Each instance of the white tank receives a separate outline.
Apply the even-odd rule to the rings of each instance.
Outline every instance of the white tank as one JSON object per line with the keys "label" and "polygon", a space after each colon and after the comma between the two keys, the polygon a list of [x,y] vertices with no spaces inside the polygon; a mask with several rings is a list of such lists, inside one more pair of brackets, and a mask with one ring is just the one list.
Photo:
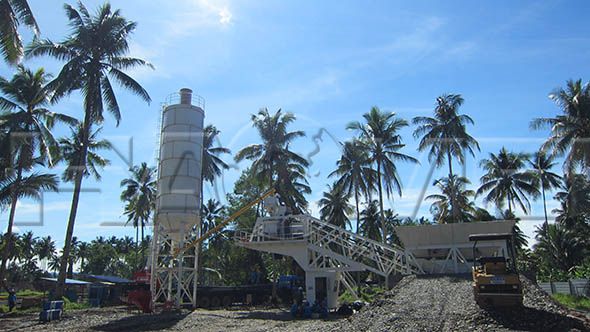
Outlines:
{"label": "white tank", "polygon": [[[188,233],[193,225],[200,226],[200,198],[203,140],[203,129],[204,113],[202,99],[198,97],[193,98],[191,90],[184,88],[179,93],[172,96],[163,110],[161,132],[159,161],[156,221],[171,238],[178,241]],[[197,105],[193,105],[193,100],[198,101]]]}

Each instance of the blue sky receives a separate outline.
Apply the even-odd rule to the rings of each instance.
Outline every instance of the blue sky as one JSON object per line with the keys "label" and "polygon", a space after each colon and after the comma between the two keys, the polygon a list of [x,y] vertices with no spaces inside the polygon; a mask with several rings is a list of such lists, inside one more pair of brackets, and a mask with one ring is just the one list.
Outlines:
{"label": "blue sky", "polygon": [[[546,131],[531,132],[528,124],[533,117],[554,116],[559,110],[547,97],[549,92],[571,78],[589,78],[590,32],[584,16],[590,4],[583,1],[474,2],[456,1],[411,3],[398,1],[223,1],[201,0],[149,1],[111,1],[127,18],[139,22],[131,41],[131,55],[149,60],[157,70],[139,69],[130,72],[149,92],[153,100],[150,106],[120,88],[117,93],[124,118],[118,128],[108,116],[104,126],[104,137],[112,141],[124,158],[113,152],[106,153],[112,164],[104,170],[102,182],[87,180],[84,185],[96,191],[83,193],[74,234],[88,241],[99,235],[134,235],[132,227],[104,226],[103,222],[124,223],[119,183],[127,174],[128,149],[131,143],[134,164],[144,161],[154,164],[160,106],[167,96],[183,87],[189,87],[206,99],[206,121],[221,129],[220,141],[234,152],[258,139],[248,120],[261,106],[293,112],[298,118],[292,128],[308,133],[292,147],[304,156],[312,155],[315,147],[313,136],[323,129],[342,142],[354,135],[344,128],[349,121],[357,120],[374,105],[408,120],[415,116],[431,114],[436,97],[444,93],[460,93],[466,99],[461,111],[473,117],[475,124],[468,131],[480,141],[482,152],[467,161],[466,174],[475,186],[479,184],[478,161],[504,146],[515,151],[534,151],[547,135]],[[52,235],[62,247],[71,198],[70,185],[64,183],[62,193],[45,193],[43,226],[25,226],[23,222],[39,220],[39,205],[29,201],[20,202],[17,212],[18,231],[32,230],[39,236]],[[426,155],[417,152],[411,126],[402,132],[407,146],[404,151],[420,159],[422,165],[399,165],[405,194],[387,202],[401,215],[412,215],[429,168]],[[313,191],[309,197],[312,213],[317,215],[316,202],[331,179],[327,179],[339,156],[339,146],[324,132],[318,153],[311,156],[310,181]],[[59,41],[68,33],[67,21],[60,1],[30,0],[44,37]],[[52,110],[80,117],[82,113],[80,95],[74,94]],[[61,68],[58,62],[45,58],[25,61],[30,68],[42,66],[54,74]],[[230,191],[240,171],[234,170],[224,175],[219,192]],[[538,220],[524,220],[521,227],[531,236]],[[8,78],[14,70],[1,62],[0,75]],[[535,202],[531,215],[542,216],[542,206]],[[429,216],[428,203],[423,203],[417,214]],[[85,1],[86,5],[94,11],[101,1]],[[6,228],[7,213],[0,215],[0,227]],[[447,169],[435,171],[434,177],[445,176]],[[247,162],[235,166],[238,170],[247,167]],[[215,195],[208,188],[206,198]],[[549,210],[558,205],[551,200]],[[59,137],[68,131],[57,130]],[[52,172],[61,173],[62,166]]]}

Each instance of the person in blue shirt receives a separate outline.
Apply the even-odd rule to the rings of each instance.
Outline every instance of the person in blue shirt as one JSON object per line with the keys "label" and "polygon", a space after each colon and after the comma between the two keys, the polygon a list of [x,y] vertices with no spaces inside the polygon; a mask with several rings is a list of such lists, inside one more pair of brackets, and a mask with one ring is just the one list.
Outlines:
{"label": "person in blue shirt", "polygon": [[15,308],[17,300],[16,293],[14,289],[7,290],[9,294],[8,299],[9,312],[13,312],[11,311]]}

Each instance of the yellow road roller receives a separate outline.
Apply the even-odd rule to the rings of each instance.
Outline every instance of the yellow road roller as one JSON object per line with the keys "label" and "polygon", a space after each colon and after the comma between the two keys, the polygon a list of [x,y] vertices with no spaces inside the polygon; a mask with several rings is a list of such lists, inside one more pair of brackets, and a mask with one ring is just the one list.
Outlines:
{"label": "yellow road roller", "polygon": [[523,302],[523,295],[522,286],[517,269],[516,263],[513,233],[491,233],[489,234],[473,234],[469,236],[469,240],[473,242],[473,252],[474,262],[472,272],[474,297],[476,302],[479,306],[484,308],[495,307],[500,307],[521,306]]}

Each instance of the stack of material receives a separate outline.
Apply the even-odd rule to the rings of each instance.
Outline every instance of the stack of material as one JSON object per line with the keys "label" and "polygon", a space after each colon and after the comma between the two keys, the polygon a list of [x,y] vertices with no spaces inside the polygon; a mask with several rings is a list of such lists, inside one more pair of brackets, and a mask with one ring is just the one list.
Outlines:
{"label": "stack of material", "polygon": [[63,311],[64,301],[44,301],[43,304],[43,309],[40,314],[40,320],[43,322],[48,322],[61,319],[62,311]]}

